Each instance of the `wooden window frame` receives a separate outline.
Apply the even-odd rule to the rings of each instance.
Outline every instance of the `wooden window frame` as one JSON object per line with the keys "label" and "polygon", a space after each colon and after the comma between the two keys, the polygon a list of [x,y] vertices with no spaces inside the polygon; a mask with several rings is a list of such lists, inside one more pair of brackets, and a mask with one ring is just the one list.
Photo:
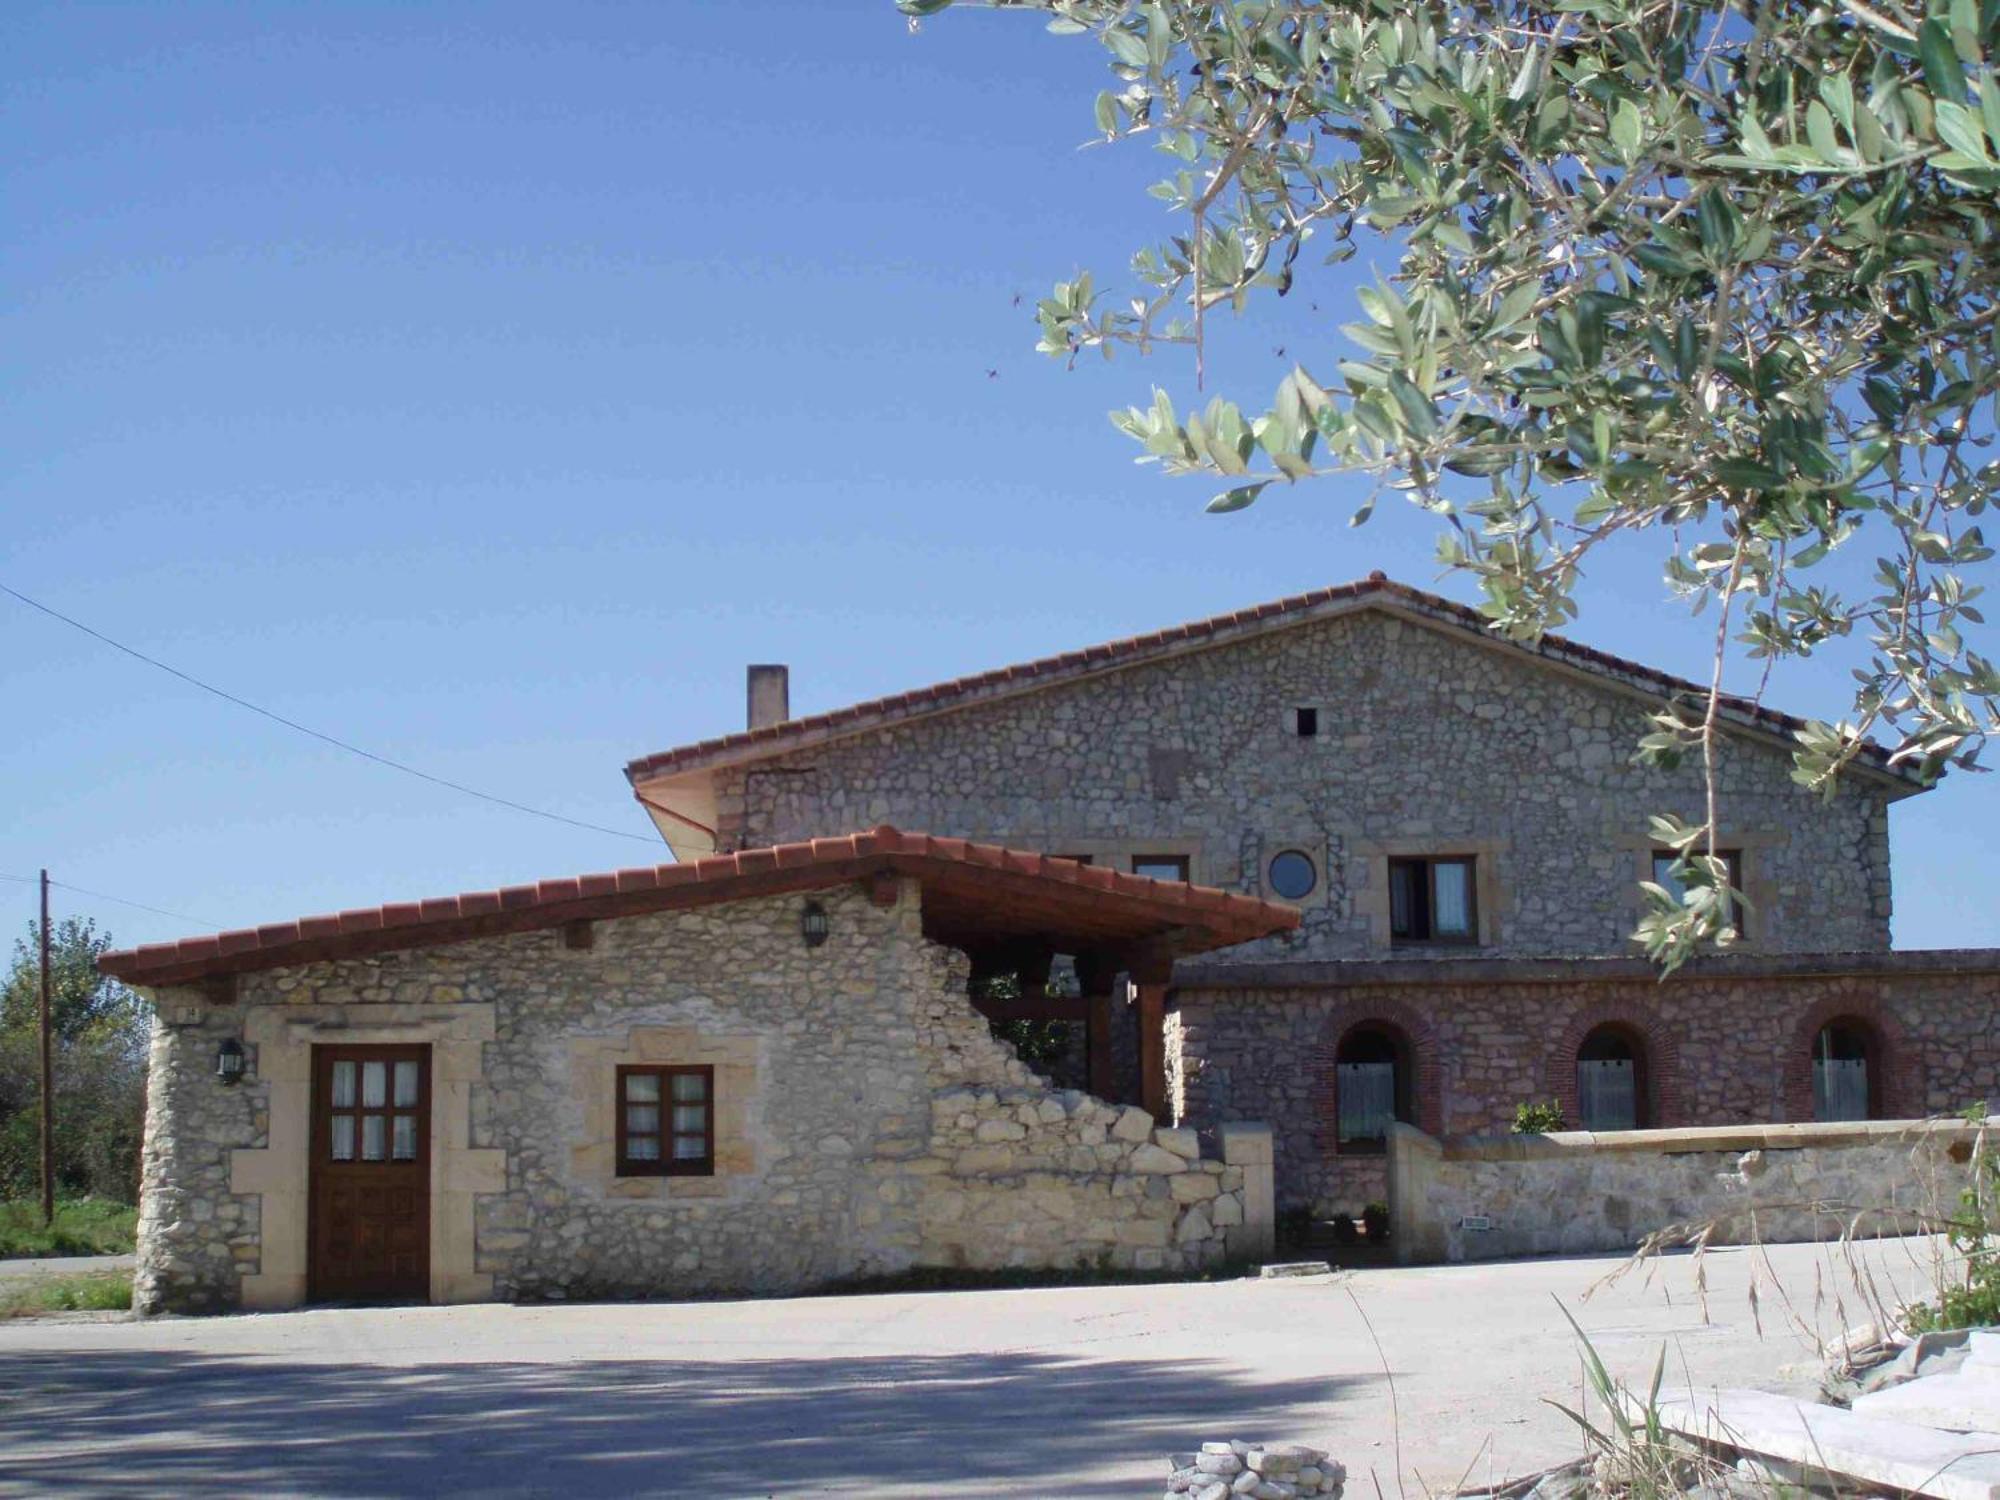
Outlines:
{"label": "wooden window frame", "polygon": [[[614,1097],[615,1121],[615,1176],[622,1177],[679,1176],[714,1176],[716,1143],[715,1133],[717,1116],[713,1065],[634,1064],[617,1066]],[[658,1078],[660,1121],[660,1158],[632,1160],[628,1156],[626,1080],[636,1074]],[[705,1138],[708,1150],[703,1157],[674,1159],[672,1152],[674,1134],[671,1123],[673,1077],[685,1075],[701,1076],[704,1080]]]}
{"label": "wooden window frame", "polygon": [[1139,853],[1129,856],[1130,873],[1146,878],[1165,879],[1169,877],[1155,876],[1145,877],[1138,867],[1141,863],[1154,864],[1171,864],[1177,866],[1179,874],[1172,878],[1187,884],[1191,879],[1191,858],[1185,854],[1161,853]]}
{"label": "wooden window frame", "polygon": [[[1475,854],[1389,855],[1386,864],[1386,879],[1392,884],[1388,893],[1392,947],[1448,946],[1453,947],[1475,947],[1481,944],[1481,915],[1479,897],[1479,856]],[[1442,864],[1464,864],[1467,872],[1467,931],[1462,934],[1438,934],[1435,927],[1434,914],[1436,902],[1435,867]],[[1398,934],[1394,930],[1394,905],[1393,884],[1398,868],[1417,867],[1423,872],[1426,931],[1421,935]]]}

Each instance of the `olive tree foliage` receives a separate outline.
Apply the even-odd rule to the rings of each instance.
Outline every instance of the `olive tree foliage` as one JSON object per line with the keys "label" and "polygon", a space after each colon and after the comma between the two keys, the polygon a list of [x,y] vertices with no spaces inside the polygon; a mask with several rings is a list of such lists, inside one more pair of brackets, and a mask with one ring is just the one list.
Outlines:
{"label": "olive tree foliage", "polygon": [[[1131,295],[1111,299],[1085,274],[1040,303],[1041,349],[1065,360],[1092,349],[1191,344],[1200,380],[1205,318],[1370,246],[1394,271],[1361,291],[1354,321],[1288,337],[1305,354],[1259,416],[1222,397],[1182,413],[1164,392],[1113,420],[1168,472],[1220,479],[1214,512],[1249,507],[1270,485],[1359,472],[1379,477],[1356,522],[1392,489],[1442,518],[1441,561],[1476,578],[1493,630],[1528,641],[1574,616],[1573,590],[1591,550],[1624,533],[1655,533],[1671,590],[1719,616],[1709,693],[1659,713],[1638,754],[1654,765],[1700,756],[1709,786],[1705,819],[1657,818],[1654,834],[1682,853],[1683,895],[1652,886],[1639,940],[1668,965],[1730,930],[1726,872],[1715,856],[1715,764],[1723,661],[1733,642],[1766,665],[1842,643],[1858,660],[1852,718],[1799,732],[1794,779],[1824,793],[1871,738],[1926,777],[1973,761],[1995,725],[2000,672],[1966,640],[1980,620],[1975,566],[1991,556],[1978,524],[2000,468],[1988,454],[1999,398],[2000,0],[1431,0],[986,0],[996,8],[1045,11],[1051,31],[1097,37],[1115,80],[1094,111],[1105,141],[1147,136],[1169,163],[1153,193],[1175,211],[1178,233],[1134,256]],[[1856,546],[1876,553],[1871,581],[1848,593],[1813,571],[1832,551]],[[898,0],[914,25],[952,0]]]}

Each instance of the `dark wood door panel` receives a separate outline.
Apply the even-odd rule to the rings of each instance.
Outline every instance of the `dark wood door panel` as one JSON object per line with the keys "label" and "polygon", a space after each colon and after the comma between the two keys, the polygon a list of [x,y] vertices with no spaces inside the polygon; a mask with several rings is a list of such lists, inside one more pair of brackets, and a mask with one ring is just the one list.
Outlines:
{"label": "dark wood door panel", "polygon": [[430,1049],[426,1046],[315,1046],[309,1186],[309,1284],[314,1300],[427,1300],[429,1292]]}

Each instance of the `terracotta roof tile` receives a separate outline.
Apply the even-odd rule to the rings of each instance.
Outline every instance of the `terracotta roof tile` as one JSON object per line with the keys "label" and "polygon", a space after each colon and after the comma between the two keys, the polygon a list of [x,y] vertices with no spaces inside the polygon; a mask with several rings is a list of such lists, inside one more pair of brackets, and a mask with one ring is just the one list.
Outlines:
{"label": "terracotta roof tile", "polygon": [[897,830],[886,825],[863,833],[714,856],[690,863],[588,875],[413,902],[404,901],[107,953],[98,961],[101,971],[136,984],[180,983],[203,976],[472,938],[494,932],[553,926],[572,920],[669,908],[674,892],[704,886],[717,902],[768,893],[768,877],[796,875],[798,888],[835,883],[879,870],[933,877],[956,866],[991,872],[1053,888],[1075,888],[1081,899],[1121,898],[1126,912],[1204,934],[1191,948],[1226,946],[1297,926],[1296,909],[1242,894],[1141,876],[1030,852]]}
{"label": "terracotta roof tile", "polygon": [[[1320,589],[1146,634],[979,673],[797,719],[700,741],[631,761],[625,771],[633,784],[677,771],[774,755],[800,740],[855,724],[961,704],[985,691],[1059,680],[1066,675],[1142,658],[1149,652],[1314,613],[1329,605],[1373,598],[1404,606],[1434,620],[1472,632],[1489,642],[1499,641],[1481,612],[1438,595],[1393,581],[1378,571],[1361,581]],[[1533,647],[1517,647],[1526,654],[1581,668],[1665,694],[1706,694],[1702,685],[1552,634]],[[1737,721],[1787,738],[1806,721],[1734,695],[1724,695],[1724,706]],[[1914,768],[1888,765],[1886,750],[1870,744],[1860,757],[1874,770],[1922,786]]]}

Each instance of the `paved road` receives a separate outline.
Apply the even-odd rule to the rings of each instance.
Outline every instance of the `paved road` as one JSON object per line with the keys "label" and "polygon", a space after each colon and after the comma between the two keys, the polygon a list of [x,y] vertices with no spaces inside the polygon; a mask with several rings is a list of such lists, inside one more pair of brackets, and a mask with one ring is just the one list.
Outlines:
{"label": "paved road", "polygon": [[108,1271],[131,1270],[135,1259],[131,1254],[119,1255],[0,1259],[0,1281],[16,1281]]}
{"label": "paved road", "polygon": [[[1516,1474],[1572,1455],[1578,1442],[1543,1397],[1575,1401],[1579,1359],[1557,1300],[1575,1312],[1615,1371],[1641,1382],[1664,1346],[1672,1387],[1786,1383],[1781,1372],[1811,1356],[1766,1280],[1759,1337],[1745,1296],[1758,1263],[1752,1251],[1710,1253],[1706,1317],[1686,1257],[1582,1299],[1616,1259],[1545,1260],[1476,1267],[1372,1270],[1332,1279],[714,1303],[323,1311],[213,1319],[0,1324],[0,1493],[19,1494],[489,1495],[582,1497],[624,1495],[1134,1496],[1158,1492],[1166,1452],[1219,1436],[1300,1440],[1331,1449],[1356,1472],[1359,1497],[1410,1500],[1461,1479]],[[1780,1246],[1770,1260],[1802,1316],[1829,1337],[1862,1313],[1831,1251]],[[1880,1286],[1916,1291],[1929,1242],[1888,1242],[1865,1251]]]}

